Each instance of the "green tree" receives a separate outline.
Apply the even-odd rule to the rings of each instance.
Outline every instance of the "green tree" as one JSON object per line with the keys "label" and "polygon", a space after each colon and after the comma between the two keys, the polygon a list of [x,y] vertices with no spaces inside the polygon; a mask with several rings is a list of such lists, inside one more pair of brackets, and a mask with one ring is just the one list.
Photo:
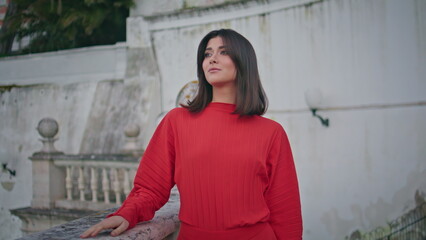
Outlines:
{"label": "green tree", "polygon": [[113,44],[119,41],[125,41],[126,29],[126,19],[129,14],[129,8],[133,6],[133,0],[12,0],[9,7],[13,10],[6,14],[4,24],[7,28],[0,33],[0,54],[5,55],[10,54],[10,41],[16,38],[18,41],[28,36],[30,41],[27,46],[21,49],[19,53],[34,53],[89,46],[96,45]]}

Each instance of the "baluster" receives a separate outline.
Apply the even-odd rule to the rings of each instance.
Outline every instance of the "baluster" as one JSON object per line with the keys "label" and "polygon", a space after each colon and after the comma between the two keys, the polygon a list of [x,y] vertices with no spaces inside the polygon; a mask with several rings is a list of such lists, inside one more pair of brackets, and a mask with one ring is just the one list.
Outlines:
{"label": "baluster", "polygon": [[72,166],[67,166],[66,169],[66,177],[65,179],[67,200],[72,200]]}
{"label": "baluster", "polygon": [[130,192],[130,179],[129,172],[130,170],[128,169],[124,169],[124,175],[123,186],[125,195],[126,195],[127,197]]}
{"label": "baluster", "polygon": [[116,197],[116,204],[120,204],[121,202],[120,191],[120,187],[118,175],[118,170],[119,169],[115,168],[113,170],[114,179],[115,178],[113,183],[115,195]]}
{"label": "baluster", "polygon": [[132,170],[131,172],[130,170],[130,178],[131,182],[130,180],[131,186],[132,189],[134,187],[133,183],[134,185],[134,181],[136,174],[136,170]]}
{"label": "baluster", "polygon": [[104,194],[104,202],[106,203],[110,203],[109,192],[110,188],[109,187],[109,183],[107,174],[107,170],[108,169],[104,168],[102,170],[102,187]]}
{"label": "baluster", "polygon": [[91,182],[92,198],[92,202],[98,202],[97,192],[98,188],[98,182],[96,170],[98,170],[94,167],[92,167],[91,170]]}
{"label": "baluster", "polygon": [[79,167],[79,174],[78,183],[78,187],[80,191],[80,199],[81,201],[85,201],[84,188],[84,180],[85,182],[84,175],[84,171],[83,173],[84,167],[80,166],[82,167]]}

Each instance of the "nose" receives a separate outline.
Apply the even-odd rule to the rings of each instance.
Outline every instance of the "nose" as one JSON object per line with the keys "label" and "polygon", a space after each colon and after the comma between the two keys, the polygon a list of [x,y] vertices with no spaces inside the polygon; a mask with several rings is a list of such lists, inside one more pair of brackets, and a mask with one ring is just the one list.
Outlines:
{"label": "nose", "polygon": [[216,56],[214,53],[210,58],[209,60],[211,60],[209,62],[210,64],[217,63]]}

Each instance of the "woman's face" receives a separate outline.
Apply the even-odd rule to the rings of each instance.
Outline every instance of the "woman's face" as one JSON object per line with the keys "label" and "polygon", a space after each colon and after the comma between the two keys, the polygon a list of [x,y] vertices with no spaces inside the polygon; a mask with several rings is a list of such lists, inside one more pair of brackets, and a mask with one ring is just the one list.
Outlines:
{"label": "woman's face", "polygon": [[236,72],[236,68],[234,63],[228,54],[227,47],[224,45],[221,37],[215,37],[210,39],[207,45],[204,55],[204,60],[202,65],[205,76],[208,83],[215,87],[221,87],[231,85],[235,85]]}

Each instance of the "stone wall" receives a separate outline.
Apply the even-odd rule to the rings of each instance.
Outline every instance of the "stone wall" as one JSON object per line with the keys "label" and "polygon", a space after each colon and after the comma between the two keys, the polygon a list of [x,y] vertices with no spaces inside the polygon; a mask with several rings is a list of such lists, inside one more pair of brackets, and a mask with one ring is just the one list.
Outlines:
{"label": "stone wall", "polygon": [[[140,145],[147,144],[157,117],[161,111],[159,97],[159,81],[152,50],[148,48],[129,49],[126,44],[121,43],[111,46],[102,46],[56,52],[6,58],[0,59],[0,114],[1,118],[0,157],[1,163],[16,171],[16,176],[10,176],[2,171],[1,182],[13,182],[13,189],[0,188],[0,206],[6,210],[30,206],[33,191],[32,187],[32,165],[28,157],[42,148],[36,128],[39,121],[43,118],[48,117],[56,119],[59,124],[58,140],[54,145],[60,150],[68,154],[87,153],[119,153],[125,144],[124,128],[130,124],[136,124],[141,127],[141,134],[138,140]],[[10,223],[17,220],[1,211],[0,220]]]}
{"label": "stone wall", "polygon": [[[279,1],[242,1],[226,4],[217,0],[219,6],[197,7],[193,9],[182,7],[186,1],[169,1],[169,6],[157,6],[163,13],[135,10],[130,20],[146,16],[145,23],[150,32],[162,81],[162,104],[164,111],[174,107],[176,95],[182,85],[196,78],[196,49],[201,38],[209,31],[220,28],[233,28],[248,38],[252,43],[257,53],[261,77],[270,101],[270,107],[267,115],[282,124],[288,133],[294,153],[300,184],[304,221],[304,239],[341,239],[356,229],[371,230],[397,217],[414,206],[413,196],[417,189],[426,192],[426,126],[426,79],[426,63],[426,2],[417,0],[400,1],[396,0],[346,0],[300,1],[283,0]],[[326,128],[312,115],[306,104],[304,93],[310,88],[318,88],[323,94],[319,114],[330,119],[330,127]],[[140,0],[141,5],[153,2]]]}

